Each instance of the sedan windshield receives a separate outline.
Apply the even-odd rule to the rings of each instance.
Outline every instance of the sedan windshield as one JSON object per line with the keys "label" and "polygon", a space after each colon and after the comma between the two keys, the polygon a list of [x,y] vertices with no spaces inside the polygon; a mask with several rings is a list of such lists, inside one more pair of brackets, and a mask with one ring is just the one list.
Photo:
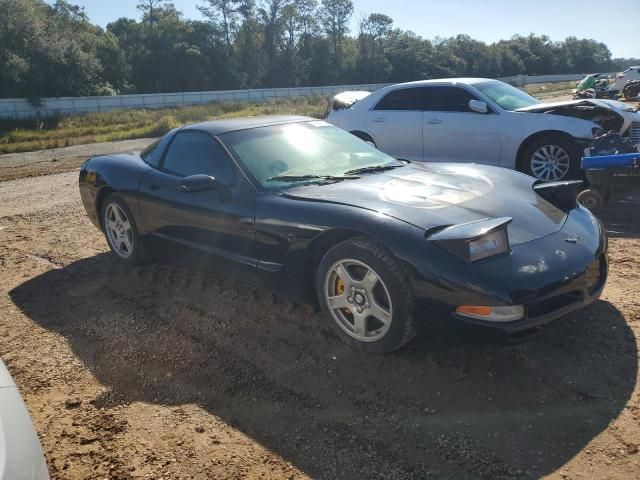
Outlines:
{"label": "sedan windshield", "polygon": [[263,187],[269,189],[280,189],[307,183],[320,183],[353,179],[362,174],[370,174],[405,165],[385,154],[347,132],[322,121],[311,121],[263,127],[227,133],[219,137],[223,142],[245,166]]}
{"label": "sedan windshield", "polygon": [[472,85],[505,110],[512,111],[540,103],[540,101],[519,89],[503,82],[497,81],[490,81]]}

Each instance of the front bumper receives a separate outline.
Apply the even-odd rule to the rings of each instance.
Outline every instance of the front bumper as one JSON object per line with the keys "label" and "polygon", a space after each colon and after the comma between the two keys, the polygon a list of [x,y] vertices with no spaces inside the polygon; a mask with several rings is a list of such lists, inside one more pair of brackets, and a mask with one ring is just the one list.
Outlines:
{"label": "front bumper", "polygon": [[[446,276],[433,274],[433,266],[415,269],[412,284],[416,297],[423,302],[437,303],[456,320],[501,331],[509,335],[526,334],[597,300],[603,291],[607,278],[608,270],[606,234],[600,222],[584,208],[578,207],[569,213],[562,227],[555,233],[523,243],[512,246],[510,254],[470,264],[434,257],[431,263],[440,262],[439,271],[446,272]],[[506,322],[489,321],[466,317],[455,313],[455,308],[462,305],[484,305],[491,306],[524,305],[526,315],[520,320]]]}
{"label": "front bumper", "polygon": [[532,333],[550,323],[596,301],[600,297],[606,282],[608,272],[607,255],[603,254],[593,265],[590,269],[599,273],[593,275],[593,283],[572,291],[549,296],[538,301],[525,305],[525,317],[519,320],[508,322],[496,322],[479,320],[452,313],[453,317],[463,322],[499,330],[509,335],[524,334]]}

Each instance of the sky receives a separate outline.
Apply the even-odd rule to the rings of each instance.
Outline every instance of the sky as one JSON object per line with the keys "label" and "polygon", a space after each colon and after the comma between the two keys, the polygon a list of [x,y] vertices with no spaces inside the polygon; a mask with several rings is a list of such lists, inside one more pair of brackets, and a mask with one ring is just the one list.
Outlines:
{"label": "sky", "polygon": [[[394,25],[404,30],[410,30],[426,38],[447,37],[463,33],[488,43],[502,39],[507,39],[516,34],[546,34],[554,40],[562,40],[568,36],[575,36],[579,38],[592,38],[607,45],[615,57],[640,57],[640,41],[637,34],[640,23],[640,0],[543,0],[353,0],[355,12],[352,29],[355,30],[356,20],[373,12],[384,13],[394,19]],[[136,8],[137,0],[70,0],[74,4],[83,5],[92,22],[104,27],[111,21],[123,16],[136,18],[140,16]],[[203,18],[195,6],[203,4],[202,0],[173,0],[174,6],[188,18]]]}

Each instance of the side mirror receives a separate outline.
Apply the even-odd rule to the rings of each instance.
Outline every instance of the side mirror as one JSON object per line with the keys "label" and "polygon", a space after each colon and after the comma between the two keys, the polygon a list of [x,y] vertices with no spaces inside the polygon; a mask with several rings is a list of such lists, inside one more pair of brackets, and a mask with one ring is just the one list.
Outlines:
{"label": "side mirror", "polygon": [[473,99],[471,100],[470,100],[468,105],[471,110],[477,113],[480,113],[485,114],[489,112],[488,105],[483,101]]}
{"label": "side mirror", "polygon": [[179,186],[179,191],[185,193],[191,193],[209,190],[226,190],[226,187],[220,182],[211,176],[203,174],[198,174],[189,176],[183,178]]}

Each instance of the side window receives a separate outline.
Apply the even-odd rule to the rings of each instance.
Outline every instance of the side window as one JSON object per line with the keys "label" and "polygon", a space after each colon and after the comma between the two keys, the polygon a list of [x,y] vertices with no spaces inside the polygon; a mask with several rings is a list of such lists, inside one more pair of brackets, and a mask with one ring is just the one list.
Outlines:
{"label": "side window", "polygon": [[389,93],[379,101],[374,110],[389,110],[412,111],[420,111],[424,110],[426,94],[426,90],[423,86],[419,88],[406,88],[393,91]]}
{"label": "side window", "polygon": [[140,154],[141,158],[148,164],[152,166],[157,168],[161,157],[161,152],[159,146],[162,139],[158,139],[146,147]]}
{"label": "side window", "polygon": [[226,153],[218,143],[206,133],[193,131],[178,132],[170,145],[164,159],[162,168],[168,172],[182,176],[186,176],[198,174],[204,174],[212,176],[226,185],[232,183],[234,177],[232,168]]}
{"label": "side window", "polygon": [[472,112],[468,105],[470,100],[477,100],[477,97],[463,88],[450,86],[434,86],[436,87],[431,87],[432,91],[429,96],[430,100],[429,105],[429,111],[458,112]]}

